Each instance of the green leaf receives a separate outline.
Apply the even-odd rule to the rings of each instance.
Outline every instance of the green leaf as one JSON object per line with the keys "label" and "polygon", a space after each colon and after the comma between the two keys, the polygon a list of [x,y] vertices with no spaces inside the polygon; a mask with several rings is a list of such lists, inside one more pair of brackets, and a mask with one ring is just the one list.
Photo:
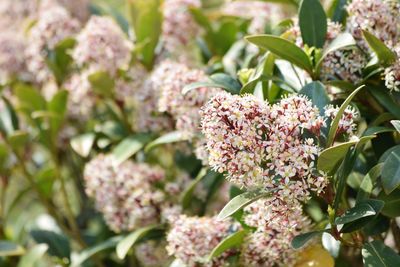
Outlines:
{"label": "green leaf", "polygon": [[71,267],[78,267],[82,266],[82,264],[94,255],[102,251],[110,249],[115,247],[123,238],[122,236],[115,236],[111,238],[94,246],[85,249],[78,254],[77,257],[72,258]]}
{"label": "green leaf", "polygon": [[129,0],[128,3],[131,17],[131,21],[135,34],[136,39],[138,43],[145,43],[143,48],[141,50],[141,60],[145,66],[150,70],[154,62],[155,54],[155,50],[158,43],[161,32],[162,22],[162,14],[161,9],[163,1],[161,0]]}
{"label": "green leaf", "polygon": [[306,44],[310,47],[322,48],[325,42],[327,30],[327,20],[326,15],[322,6],[319,0],[303,0],[300,6],[299,15],[299,24],[303,41]]}
{"label": "green leaf", "polygon": [[321,230],[319,231],[314,231],[302,234],[295,236],[291,242],[292,248],[297,249],[299,249],[303,247],[304,245],[317,236],[323,235],[321,234],[325,232],[327,232],[327,234],[329,230]]}
{"label": "green leaf", "polygon": [[125,258],[130,248],[138,241],[150,233],[151,231],[156,230],[162,229],[163,228],[159,225],[150,225],[152,226],[143,227],[136,230],[131,233],[123,238],[121,241],[119,241],[116,247],[116,251],[118,258],[123,259]]}
{"label": "green leaf", "polygon": [[76,40],[72,38],[66,38],[57,44],[53,50],[49,51],[46,61],[47,65],[54,75],[58,84],[62,84],[65,79],[69,73],[72,61],[73,61],[71,55],[67,52],[75,46]]}
{"label": "green leaf", "polygon": [[329,173],[335,169],[342,159],[343,159],[350,148],[351,147],[355,145],[358,141],[349,141],[351,142],[342,143],[338,145],[331,147],[328,148],[322,151],[318,158],[317,165],[317,169]]}
{"label": "green leaf", "polygon": [[335,224],[339,225],[349,223],[357,220],[362,218],[376,215],[376,212],[372,206],[367,203],[369,202],[364,201],[362,202],[356,203],[356,205],[348,210],[341,216],[336,218],[335,220]]}
{"label": "green leaf", "polygon": [[388,217],[395,218],[399,216],[400,216],[400,190],[398,189],[397,189],[387,195],[385,192],[381,191],[377,198],[385,202],[385,205],[381,213]]}
{"label": "green leaf", "polygon": [[150,143],[145,147],[145,151],[147,152],[149,151],[157,146],[164,144],[179,142],[188,140],[187,136],[183,133],[178,131],[174,131],[163,135],[156,139]]}
{"label": "green leaf", "polygon": [[115,166],[117,166],[132,156],[137,152],[144,147],[145,144],[149,141],[151,137],[147,134],[137,134],[125,138],[115,147],[111,153],[114,157],[115,161],[114,162]]}
{"label": "green leaf", "polygon": [[384,164],[381,177],[382,185],[383,188],[387,195],[388,194],[390,193],[400,185],[400,148],[396,148],[398,149],[392,151],[385,161]]}
{"label": "green leaf", "polygon": [[19,129],[19,121],[15,110],[11,103],[8,99],[3,96],[0,100],[0,105],[2,104],[4,108],[2,110],[0,113],[0,131],[4,133],[6,135],[8,135]]}
{"label": "green leaf", "polygon": [[17,130],[7,137],[8,142],[14,150],[17,150],[21,148],[25,147],[29,140],[29,135],[27,132],[19,130]]}
{"label": "green leaf", "polygon": [[338,22],[339,23],[344,24],[344,23],[346,16],[346,12],[345,8],[347,3],[347,0],[332,0],[327,12],[328,17],[334,22]]}
{"label": "green leaf", "polygon": [[283,38],[271,35],[254,35],[252,36],[247,36],[246,39],[247,41],[256,45],[262,48],[270,51],[274,54],[281,58],[286,60],[301,68],[305,70],[311,74],[313,70],[313,68],[310,60],[306,53],[300,48],[293,43]]}
{"label": "green leaf", "polygon": [[387,132],[393,132],[394,130],[392,128],[380,126],[373,126],[366,129],[362,136],[365,136],[379,134]]}
{"label": "green leaf", "polygon": [[222,88],[233,94],[239,94],[241,87],[242,87],[240,83],[235,79],[226,74],[222,73],[217,73],[210,76],[210,79],[217,84],[221,85]]}
{"label": "green leaf", "polygon": [[306,85],[301,89],[299,93],[305,95],[311,100],[314,105],[318,107],[321,115],[325,114],[324,113],[324,108],[330,101],[328,96],[326,92],[325,86],[320,82],[319,81],[315,81]]}
{"label": "green leaf", "polygon": [[35,241],[36,243],[41,244],[43,243],[48,245],[48,251],[47,251],[50,255],[55,256],[59,258],[65,258],[69,259],[70,258],[71,250],[70,244],[68,239],[66,236],[59,234],[55,232],[44,230],[33,230],[29,233]]}
{"label": "green leaf", "polygon": [[384,66],[387,66],[393,63],[396,59],[396,54],[389,48],[379,39],[369,32],[365,30],[363,30],[363,35],[368,44],[373,51],[374,51],[378,58],[380,63]]}
{"label": "green leaf", "polygon": [[332,122],[329,130],[327,143],[327,147],[330,147],[333,143],[335,139],[340,119],[341,119],[344,112],[347,107],[350,103],[351,101],[354,97],[364,86],[361,86],[356,89],[356,90],[352,92],[342,104],[340,108],[337,113],[336,117],[335,118]]}
{"label": "green leaf", "polygon": [[49,111],[54,113],[58,115],[59,116],[53,117],[52,117],[50,121],[51,125],[52,133],[54,137],[56,136],[62,124],[65,115],[67,110],[68,92],[69,91],[63,90],[59,90],[53,97],[50,102],[47,103],[47,108]]}
{"label": "green leaf", "polygon": [[382,241],[376,240],[369,243],[364,244],[362,251],[363,261],[365,267],[389,267],[400,266],[400,256],[394,251],[390,248],[385,245]]}
{"label": "green leaf", "polygon": [[49,247],[45,244],[39,244],[30,249],[25,255],[21,257],[17,267],[35,267],[37,263],[39,263],[42,259],[42,258],[45,254],[48,248]]}
{"label": "green leaf", "polygon": [[368,84],[368,89],[369,91],[379,103],[398,119],[400,119],[400,106],[395,102],[393,98],[388,91],[386,87],[377,87],[369,85]]}
{"label": "green leaf", "polygon": [[247,230],[240,230],[230,235],[221,241],[220,242],[212,251],[208,257],[208,261],[211,261],[214,257],[218,257],[219,256],[224,252],[229,249],[237,247],[240,247],[244,239],[247,234]]}
{"label": "green leaf", "polygon": [[45,100],[37,89],[27,85],[22,84],[18,84],[15,88],[15,95],[17,98],[21,107],[26,110],[30,112],[41,110],[46,110],[46,102]]}
{"label": "green leaf", "polygon": [[24,248],[19,245],[14,243],[10,241],[2,240],[0,240],[0,257],[15,256],[23,255],[25,252]]}
{"label": "green leaf", "polygon": [[400,133],[400,120],[392,120],[390,121],[391,123],[397,131],[398,132]]}
{"label": "green leaf", "polygon": [[383,166],[383,163],[379,163],[372,168],[370,170],[365,176],[362,181],[360,185],[360,187],[358,191],[356,201],[357,203],[368,198],[370,195],[378,178],[381,174]]}
{"label": "green leaf", "polygon": [[105,97],[112,97],[114,92],[115,83],[113,79],[107,72],[103,71],[99,71],[89,75],[88,78],[93,90],[98,94]]}
{"label": "green leaf", "polygon": [[75,137],[71,139],[70,144],[73,150],[79,155],[84,158],[88,156],[94,143],[95,137],[96,137],[94,133],[86,133]]}
{"label": "green leaf", "polygon": [[258,188],[257,190],[245,192],[237,196],[228,202],[220,212],[218,215],[218,219],[221,220],[225,219],[232,215],[239,210],[243,208],[257,200],[263,197],[266,197],[271,193]]}
{"label": "green leaf", "polygon": [[323,51],[323,53],[321,57],[318,61],[316,65],[316,68],[319,73],[319,71],[322,65],[324,58],[329,54],[337,50],[344,49],[357,45],[353,37],[350,33],[340,33]]}
{"label": "green leaf", "polygon": [[181,197],[182,208],[185,209],[189,207],[192,199],[193,193],[196,187],[202,179],[206,176],[207,172],[207,168],[202,168],[199,172],[196,178],[190,183],[182,194]]}

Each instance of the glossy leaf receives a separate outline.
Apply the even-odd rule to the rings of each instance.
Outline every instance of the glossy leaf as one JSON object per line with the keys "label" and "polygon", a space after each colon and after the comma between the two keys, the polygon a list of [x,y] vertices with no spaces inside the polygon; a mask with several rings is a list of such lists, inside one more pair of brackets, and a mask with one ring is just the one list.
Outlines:
{"label": "glossy leaf", "polygon": [[396,189],[388,195],[384,192],[383,191],[379,194],[377,198],[385,202],[385,205],[382,211],[382,214],[392,218],[396,218],[396,217],[400,216],[400,190]]}
{"label": "glossy leaf", "polygon": [[344,224],[340,231],[343,233],[349,233],[360,229],[366,226],[374,220],[382,210],[384,206],[384,202],[380,200],[370,199],[363,201],[355,204],[357,205],[355,206],[363,204],[361,203],[366,203],[372,207],[375,212],[375,215],[369,216],[365,216]]}
{"label": "glossy leaf", "polygon": [[346,17],[346,12],[345,8],[347,3],[347,0],[332,0],[327,12],[327,15],[332,21],[337,22],[343,24],[344,21]]}
{"label": "glossy leaf", "polygon": [[302,234],[295,236],[291,242],[292,248],[296,249],[300,249],[301,248],[314,238],[321,235],[325,232],[328,232],[328,230],[322,230],[318,231],[314,231]]}
{"label": "glossy leaf", "polygon": [[305,95],[311,100],[314,105],[318,107],[321,115],[324,114],[324,108],[330,101],[328,96],[326,92],[325,86],[320,82],[318,81],[314,81],[304,86],[299,93]]}
{"label": "glossy leaf", "polygon": [[391,123],[397,131],[398,132],[400,133],[400,120],[391,120]]}
{"label": "glossy leaf", "polygon": [[59,258],[65,258],[69,259],[70,257],[71,250],[69,240],[63,235],[59,234],[55,232],[44,230],[33,230],[29,233],[35,241],[36,243],[41,244],[43,243],[48,245],[48,251],[47,251],[50,255],[55,256]]}
{"label": "glossy leaf", "polygon": [[164,144],[179,142],[188,140],[187,139],[187,136],[183,133],[178,131],[174,131],[163,135],[149,143],[145,148],[146,153],[157,146]]}
{"label": "glossy leaf", "polygon": [[350,147],[354,146],[359,141],[348,141],[350,142],[342,143],[341,144],[331,147],[330,147],[322,151],[318,158],[317,165],[317,169],[329,173],[335,169],[343,158],[344,158]]}
{"label": "glossy leaf", "polygon": [[249,191],[241,194],[235,197],[228,202],[220,212],[218,215],[218,219],[221,220],[225,219],[232,215],[239,210],[243,208],[257,200],[263,197],[267,197],[270,193],[260,189],[259,190]]}
{"label": "glossy leaf", "polygon": [[376,183],[377,179],[381,174],[383,166],[383,163],[379,163],[372,168],[370,170],[365,176],[362,181],[358,190],[356,201],[357,203],[363,200],[368,199],[374,187],[375,182]]}
{"label": "glossy leaf", "polygon": [[239,247],[240,247],[244,239],[247,234],[247,230],[240,230],[230,235],[224,239],[213,249],[208,258],[208,262],[212,260],[212,258],[220,256],[223,253],[227,250],[232,248]]}
{"label": "glossy leaf", "polygon": [[95,138],[95,134],[93,133],[87,133],[75,137],[71,139],[70,144],[73,150],[79,155],[84,158],[88,156],[94,143]]}
{"label": "glossy leaf", "polygon": [[120,241],[118,243],[116,247],[116,251],[118,258],[123,259],[125,258],[130,248],[138,241],[150,233],[151,231],[156,230],[162,229],[161,226],[157,225],[150,225],[152,226],[143,227],[136,230],[131,233],[125,237]]}
{"label": "glossy leaf", "polygon": [[380,104],[384,107],[392,114],[398,119],[400,119],[400,107],[393,99],[388,91],[386,87],[380,88],[382,87],[374,87],[370,85],[368,85],[368,90]]}
{"label": "glossy leaf", "polygon": [[286,60],[301,68],[305,70],[309,73],[312,73],[312,65],[310,60],[306,53],[300,48],[293,43],[283,38],[271,35],[255,35],[246,37],[246,40],[262,48],[270,51],[274,54],[281,58]]}
{"label": "glossy leaf", "polygon": [[352,208],[348,210],[341,216],[336,218],[335,222],[337,225],[349,223],[357,220],[362,218],[376,215],[376,211],[374,209],[371,205],[369,205],[367,201],[363,201],[363,202],[356,203],[356,205]]}
{"label": "glossy leaf", "polygon": [[394,62],[396,59],[396,54],[389,48],[379,39],[369,32],[365,30],[362,31],[362,32],[365,39],[370,47],[375,53],[377,56],[381,65],[387,66]]}
{"label": "glossy leaf", "polygon": [[217,84],[221,85],[222,88],[233,94],[237,94],[239,93],[242,86],[241,85],[237,80],[233,78],[226,74],[222,73],[217,73],[210,76],[210,79]]}
{"label": "glossy leaf", "polygon": [[132,156],[141,149],[142,149],[147,142],[150,141],[151,136],[144,134],[137,134],[135,135],[129,136],[124,139],[115,147],[111,153],[114,157],[115,161],[114,160],[114,165],[117,166]]}
{"label": "glossy leaf", "polygon": [[390,248],[385,245],[382,241],[376,240],[369,243],[364,244],[362,251],[363,262],[365,267],[389,267],[400,266],[400,256]]}
{"label": "glossy leaf", "polygon": [[322,48],[325,42],[327,30],[327,20],[326,15],[322,6],[319,0],[303,0],[300,6],[299,15],[299,24],[303,41],[303,43],[308,45],[310,47]]}
{"label": "glossy leaf", "polygon": [[390,193],[400,185],[400,148],[399,148],[392,151],[385,161],[384,164],[382,172],[382,177],[381,182],[382,180],[382,186],[385,192],[388,194]]}

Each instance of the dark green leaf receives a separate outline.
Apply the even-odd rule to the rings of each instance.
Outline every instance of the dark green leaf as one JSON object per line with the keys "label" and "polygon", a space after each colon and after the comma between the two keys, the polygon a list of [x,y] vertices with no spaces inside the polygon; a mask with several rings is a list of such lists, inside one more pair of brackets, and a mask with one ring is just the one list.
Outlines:
{"label": "dark green leaf", "polygon": [[123,238],[121,241],[119,241],[116,247],[116,251],[117,255],[120,259],[124,259],[126,256],[130,248],[138,241],[147,235],[154,230],[158,230],[163,228],[159,225],[150,225],[152,226],[143,227],[136,230],[131,233]]}
{"label": "dark green leaf", "polygon": [[385,205],[382,211],[382,214],[392,218],[396,218],[396,217],[400,216],[400,190],[398,189],[397,189],[387,195],[383,190],[378,196],[378,199],[384,201]]}
{"label": "dark green leaf", "polygon": [[393,129],[391,128],[380,126],[374,126],[367,128],[363,134],[363,136],[373,135],[388,132],[393,132]]}
{"label": "dark green leaf", "polygon": [[283,38],[271,35],[255,35],[246,37],[246,40],[262,48],[270,51],[274,54],[281,58],[286,60],[301,68],[305,70],[311,74],[313,68],[310,60],[306,53],[300,48],[293,43]]}
{"label": "dark green leaf", "polygon": [[390,193],[400,185],[400,148],[397,149],[392,151],[385,161],[384,164],[382,172],[382,186],[386,193],[388,194]]}
{"label": "dark green leaf", "polygon": [[372,216],[368,216],[360,218],[348,223],[344,224],[341,230],[339,230],[343,233],[349,233],[360,229],[364,227],[373,221],[378,215],[381,211],[384,206],[384,202],[380,200],[370,199],[355,204],[358,205],[362,203],[366,203],[371,206],[374,210],[376,214],[376,215]]}
{"label": "dark green leaf", "polygon": [[218,215],[218,219],[221,220],[226,219],[237,211],[243,208],[257,200],[263,197],[267,197],[270,193],[260,189],[259,190],[249,191],[241,194],[237,196],[228,202]]}
{"label": "dark green leaf", "polygon": [[219,256],[224,252],[229,249],[237,247],[240,247],[248,231],[244,230],[240,230],[240,231],[234,233],[230,235],[224,239],[213,249],[208,258],[208,261],[211,261],[214,257],[218,257]]}
{"label": "dark green leaf", "polygon": [[149,135],[145,134],[137,134],[125,138],[114,148],[112,152],[111,152],[114,157],[115,161],[114,162],[115,166],[117,166],[129,158],[137,152],[144,147],[145,144],[151,140]]}
{"label": "dark green leaf", "polygon": [[303,41],[306,44],[310,47],[322,48],[325,42],[327,30],[327,20],[326,15],[322,6],[319,0],[303,0],[300,6],[299,15],[299,24]]}
{"label": "dark green leaf", "polygon": [[321,230],[319,231],[315,231],[302,234],[295,236],[291,242],[292,248],[297,249],[299,249],[303,247],[304,245],[317,236],[323,235],[321,234],[330,230]]}
{"label": "dark green leaf", "polygon": [[223,85],[221,87],[233,94],[237,94],[239,93],[242,86],[241,85],[237,80],[233,78],[226,74],[222,73],[217,73],[210,76],[210,79],[217,84]]}
{"label": "dark green leaf", "polygon": [[3,96],[0,100],[0,101],[4,103],[1,103],[4,107],[0,113],[0,131],[4,133],[6,135],[8,135],[19,129],[19,121],[15,110],[10,101],[4,97]]}
{"label": "dark green leaf", "polygon": [[376,215],[376,212],[372,206],[370,205],[365,201],[357,203],[353,208],[352,208],[348,210],[341,216],[336,218],[335,221],[337,225],[349,223],[357,220],[362,218]]}
{"label": "dark green leaf", "polygon": [[41,244],[43,243],[48,245],[48,251],[47,251],[50,255],[55,256],[62,259],[63,258],[68,258],[69,260],[71,251],[70,244],[68,238],[63,235],[59,234],[55,232],[44,230],[33,230],[29,233],[35,241],[36,243]]}
{"label": "dark green leaf", "polygon": [[336,22],[343,24],[346,17],[346,12],[345,8],[347,3],[347,0],[332,0],[327,12],[328,17],[333,21]]}
{"label": "dark green leaf", "polygon": [[324,114],[324,108],[330,101],[325,89],[324,85],[320,82],[318,81],[314,81],[304,86],[299,93],[308,96],[314,105],[318,107],[321,115]]}
{"label": "dark green leaf", "polygon": [[357,203],[368,198],[369,198],[375,183],[376,183],[377,179],[381,174],[383,166],[383,163],[379,163],[372,168],[370,170],[365,176],[362,181],[359,188],[356,200]]}
{"label": "dark green leaf", "polygon": [[364,244],[362,251],[363,261],[365,267],[389,267],[400,266],[400,256],[390,248],[385,245],[382,241],[376,240],[369,243]]}
{"label": "dark green leaf", "polygon": [[379,39],[369,32],[365,30],[363,30],[363,35],[370,47],[375,53],[377,56],[381,65],[387,66],[394,62],[396,59],[396,54],[389,48]]}
{"label": "dark green leaf", "polygon": [[374,87],[369,85],[368,88],[369,92],[373,95],[376,100],[392,114],[398,119],[400,119],[400,107],[394,100],[390,94],[386,87],[380,88],[382,87]]}

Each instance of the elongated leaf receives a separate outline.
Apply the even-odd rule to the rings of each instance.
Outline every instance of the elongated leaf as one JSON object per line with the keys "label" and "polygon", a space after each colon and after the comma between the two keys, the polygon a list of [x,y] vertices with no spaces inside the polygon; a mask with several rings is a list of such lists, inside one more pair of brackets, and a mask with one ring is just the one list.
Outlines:
{"label": "elongated leaf", "polygon": [[400,120],[391,120],[391,123],[397,131],[398,132],[400,133]]}
{"label": "elongated leaf", "polygon": [[323,51],[323,53],[321,57],[317,63],[316,66],[318,73],[323,63],[323,59],[329,54],[337,50],[344,49],[356,45],[356,43],[353,37],[350,33],[340,33]]}
{"label": "elongated leaf", "polygon": [[111,152],[114,157],[115,161],[114,162],[115,166],[117,166],[132,156],[142,148],[143,148],[145,144],[149,141],[151,137],[149,135],[145,134],[137,134],[128,137],[124,139],[116,146],[112,152]]}
{"label": "elongated leaf", "polygon": [[15,90],[15,94],[22,108],[27,110],[31,112],[41,110],[45,110],[46,108],[46,102],[45,100],[37,89],[27,85],[20,84],[16,86]]}
{"label": "elongated leaf", "polygon": [[105,241],[94,246],[88,248],[82,251],[74,258],[72,258],[71,267],[78,267],[82,266],[82,264],[94,255],[102,251],[113,248],[121,241],[123,237],[121,236],[115,236]]}
{"label": "elongated leaf", "polygon": [[322,235],[322,233],[327,232],[328,234],[329,230],[328,228],[327,230],[323,230],[310,232],[302,234],[295,236],[291,242],[292,248],[296,249],[300,249],[301,248],[307,243],[314,238],[318,236]]}
{"label": "elongated leaf", "polygon": [[39,263],[46,252],[48,248],[49,247],[45,244],[39,244],[30,249],[25,255],[21,257],[17,267],[35,267],[37,263]]}
{"label": "elongated leaf", "polygon": [[395,218],[399,216],[400,216],[400,190],[396,189],[388,195],[383,191],[379,194],[377,198],[385,202],[385,205],[382,211],[382,214],[391,218]]}
{"label": "elongated leaf", "polygon": [[373,199],[369,199],[355,204],[357,205],[361,205],[362,203],[366,203],[370,206],[372,207],[375,212],[375,215],[361,217],[344,224],[340,232],[345,233],[349,233],[360,229],[366,226],[370,223],[375,219],[376,219],[384,206],[384,202],[380,200]]}
{"label": "elongated leaf", "polygon": [[155,56],[155,50],[158,43],[161,32],[162,22],[162,14],[161,9],[163,1],[161,0],[129,0],[128,3],[131,17],[131,21],[135,34],[136,39],[138,43],[146,43],[141,51],[141,59],[145,66],[149,69],[152,67]]}
{"label": "elongated leaf", "polygon": [[387,195],[388,194],[390,193],[400,185],[400,148],[396,148],[398,149],[392,151],[385,161],[384,164],[382,172],[382,186]]}
{"label": "elongated leaf", "polygon": [[71,139],[70,144],[72,148],[76,153],[84,158],[88,156],[92,147],[94,143],[95,138],[95,134],[93,133],[87,133],[75,137]]}
{"label": "elongated leaf", "polygon": [[358,141],[351,141],[349,142],[344,143],[331,147],[330,147],[322,151],[318,158],[317,165],[318,170],[321,170],[328,173],[334,170],[340,162],[343,159],[350,148],[351,147],[355,145]]}
{"label": "elongated leaf", "polygon": [[150,143],[145,147],[145,151],[147,152],[159,145],[165,144],[178,142],[185,141],[187,140],[187,136],[183,133],[178,131],[174,131],[161,136]]}
{"label": "elongated leaf", "polygon": [[347,3],[347,0],[332,0],[327,12],[328,17],[333,21],[336,22],[343,24],[346,17],[346,12],[345,7]]}
{"label": "elongated leaf", "polygon": [[211,75],[210,78],[212,81],[225,87],[222,87],[233,94],[237,94],[239,93],[242,86],[241,85],[237,80],[226,74],[222,73],[218,73]]}
{"label": "elongated leaf", "polygon": [[70,257],[71,250],[69,240],[63,235],[59,234],[55,232],[44,230],[34,230],[30,232],[30,234],[35,241],[35,242],[39,244],[43,243],[48,245],[48,252],[50,255],[55,256],[61,258],[65,258],[69,259]]}
{"label": "elongated leaf", "polygon": [[208,258],[208,262],[212,260],[212,258],[220,256],[221,254],[227,250],[235,247],[239,247],[242,243],[248,231],[244,230],[240,230],[240,231],[234,233],[230,235],[224,239],[213,249]]}
{"label": "elongated leaf", "polygon": [[364,201],[365,202],[360,202],[358,203],[352,208],[348,210],[342,216],[335,218],[335,222],[337,225],[349,223],[357,220],[362,218],[376,215],[376,213],[373,207],[366,202]]}
{"label": "elongated leaf", "polygon": [[387,109],[387,111],[394,115],[397,119],[400,119],[400,107],[393,99],[390,95],[386,87],[380,88],[382,87],[374,87],[370,85],[368,85],[368,89],[369,91],[380,104]]}
{"label": "elongated leaf", "polygon": [[376,240],[371,242],[364,245],[362,250],[363,262],[365,267],[389,267],[400,266],[400,256],[390,248],[385,245],[382,241]]}
{"label": "elongated leaf", "polygon": [[300,48],[293,43],[283,38],[271,35],[255,35],[246,37],[246,40],[262,48],[270,51],[274,54],[281,58],[286,60],[301,68],[305,70],[311,74],[313,68],[310,60],[306,53]]}
{"label": "elongated leaf", "polygon": [[[204,82],[196,82],[186,85],[182,90],[182,94],[186,94],[190,91],[195,89],[207,87],[205,88],[221,88],[227,91],[232,93],[232,92],[231,88],[227,87],[226,84],[220,84],[216,82],[212,81],[206,81]],[[236,94],[236,93],[237,92],[233,93]]]}
{"label": "elongated leaf", "polygon": [[196,187],[206,175],[207,174],[207,170],[206,168],[202,168],[195,179],[192,181],[182,194],[181,198],[182,208],[185,209],[189,207],[190,205],[193,194],[194,191]]}
{"label": "elongated leaf", "polygon": [[299,15],[299,24],[303,41],[306,44],[310,47],[322,48],[325,42],[327,30],[327,20],[326,15],[322,6],[319,0],[303,0],[300,6]]}
{"label": "elongated leaf", "polygon": [[365,39],[370,47],[375,53],[377,56],[381,65],[387,66],[394,62],[396,59],[396,54],[390,49],[379,39],[369,32],[365,30],[363,30],[363,35]]}
{"label": "elongated leaf", "polygon": [[19,120],[17,116],[16,112],[14,108],[9,100],[3,96],[0,100],[0,104],[4,107],[0,113],[0,131],[4,133],[6,135],[8,135],[19,129]]}
{"label": "elongated leaf", "polygon": [[249,191],[241,194],[237,196],[228,202],[218,215],[218,219],[221,220],[226,219],[237,211],[241,209],[255,201],[263,197],[267,197],[270,193],[260,189],[259,190]]}
{"label": "elongated leaf", "polygon": [[63,90],[59,90],[53,97],[50,102],[47,103],[47,109],[51,112],[58,114],[58,116],[54,117],[52,117],[50,121],[51,125],[51,128],[53,137],[55,137],[57,134],[62,124],[65,115],[67,110],[68,92],[69,91]]}
{"label": "elongated leaf", "polygon": [[357,203],[368,198],[369,197],[371,193],[375,183],[376,183],[377,179],[381,174],[383,166],[383,163],[379,163],[372,168],[370,170],[365,176],[362,181],[359,188],[356,200]]}
{"label": "elongated leaf", "polygon": [[15,256],[23,255],[25,252],[24,248],[17,244],[10,241],[0,240],[0,257]]}
{"label": "elongated leaf", "polygon": [[361,86],[351,93],[343,103],[340,108],[335,118],[332,122],[329,130],[327,143],[327,147],[330,147],[333,143],[335,139],[340,119],[341,119],[344,112],[347,107],[350,103],[351,101],[354,97],[364,86]]}
{"label": "elongated leaf", "polygon": [[308,96],[314,105],[318,107],[321,115],[324,114],[324,108],[330,101],[325,89],[324,85],[320,82],[318,81],[314,81],[304,86],[299,93]]}
{"label": "elongated leaf", "polygon": [[116,251],[117,255],[120,259],[124,259],[126,256],[130,248],[138,241],[142,238],[144,237],[152,231],[161,229],[163,228],[159,225],[153,225],[141,228],[140,228],[134,231],[125,237],[120,241],[118,243],[116,247]]}
{"label": "elongated leaf", "polygon": [[368,128],[367,128],[363,134],[363,136],[365,136],[379,134],[387,132],[393,132],[394,130],[392,128],[380,126],[373,126]]}

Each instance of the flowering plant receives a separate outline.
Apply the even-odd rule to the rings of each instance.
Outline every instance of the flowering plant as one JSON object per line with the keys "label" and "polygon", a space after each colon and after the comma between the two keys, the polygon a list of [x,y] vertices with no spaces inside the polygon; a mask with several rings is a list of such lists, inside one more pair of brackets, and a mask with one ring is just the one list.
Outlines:
{"label": "flowering plant", "polygon": [[400,267],[400,209],[397,204],[400,197],[400,4],[394,0],[289,0],[285,1],[165,0],[1,0],[0,5],[0,234],[0,266],[108,266],[196,267],[247,266],[254,267],[353,266]]}

